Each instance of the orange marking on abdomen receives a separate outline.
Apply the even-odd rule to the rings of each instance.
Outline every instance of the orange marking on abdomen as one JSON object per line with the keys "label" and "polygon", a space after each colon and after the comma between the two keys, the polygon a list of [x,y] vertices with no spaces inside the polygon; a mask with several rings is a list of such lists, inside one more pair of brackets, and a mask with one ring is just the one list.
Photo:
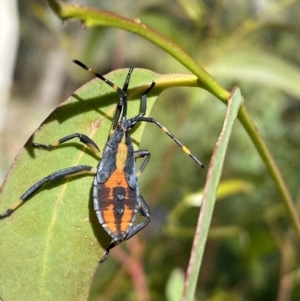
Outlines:
{"label": "orange marking on abdomen", "polygon": [[116,169],[105,183],[103,184],[105,187],[110,189],[110,192],[109,197],[113,197],[112,192],[112,190],[114,187],[121,186],[127,189],[128,185],[126,180],[125,175],[123,170]]}
{"label": "orange marking on abdomen", "polygon": [[108,208],[102,211],[103,218],[106,224],[108,224],[115,223],[114,208],[113,204],[111,204]]}
{"label": "orange marking on abdomen", "polygon": [[129,207],[125,205],[123,216],[122,221],[123,219],[123,222],[131,221],[132,220],[132,216],[133,214],[134,208],[129,208]]}
{"label": "orange marking on abdomen", "polygon": [[122,221],[120,227],[121,225],[121,231],[124,232],[130,227],[134,220],[133,221],[135,213],[134,211],[135,209],[136,208],[132,207],[131,208],[125,204],[124,208],[124,212],[122,217]]}
{"label": "orange marking on abdomen", "polygon": [[[98,194],[98,198],[100,213],[102,217],[104,223],[108,231],[115,235],[123,234],[127,233],[128,229],[131,225],[133,221],[135,213],[136,208],[136,192],[129,187],[125,177],[124,170],[116,169],[111,175],[107,181],[99,186]],[[116,193],[115,188],[123,186],[124,200],[118,200],[116,197]],[[123,210],[124,210],[122,214],[117,214],[115,211],[118,206],[124,204]]]}
{"label": "orange marking on abdomen", "polygon": [[124,232],[130,227],[131,223],[129,222],[122,222],[121,227],[120,231],[121,230],[123,232]]}
{"label": "orange marking on abdomen", "polygon": [[109,230],[110,231],[113,233],[117,232],[117,225],[114,223],[106,223],[106,226]]}

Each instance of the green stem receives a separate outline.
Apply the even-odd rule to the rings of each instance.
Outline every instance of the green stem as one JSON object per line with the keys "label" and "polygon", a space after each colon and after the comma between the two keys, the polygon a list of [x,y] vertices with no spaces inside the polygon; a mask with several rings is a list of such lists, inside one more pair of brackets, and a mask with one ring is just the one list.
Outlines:
{"label": "green stem", "polygon": [[238,114],[238,118],[242,124],[249,135],[258,152],[265,163],[270,175],[274,181],[284,202],[286,208],[295,228],[297,233],[300,241],[300,225],[298,213],[290,194],[280,172],[263,139],[254,123],[246,109],[243,104],[240,109]]}
{"label": "green stem", "polygon": [[77,18],[84,22],[86,26],[90,27],[95,26],[102,26],[122,29],[140,36],[151,42],[167,52],[184,65],[188,69],[198,77],[199,81],[199,85],[220,99],[224,102],[227,102],[230,93],[223,88],[199,65],[185,52],[180,48],[155,31],[149,28],[138,19],[133,20],[105,11],[93,9],[86,7],[67,3],[57,2],[53,0],[48,0],[49,4],[59,17],[63,19],[72,18]]}
{"label": "green stem", "polygon": [[[78,5],[60,2],[53,0],[48,0],[49,5],[58,16],[63,19],[72,18],[77,18],[84,22],[86,26],[102,26],[122,29],[140,36],[151,42],[164,50],[180,62],[188,69],[198,77],[198,85],[210,92],[227,105],[227,103],[230,93],[223,88],[200,66],[186,53],[180,48],[165,38],[155,31],[149,28],[138,19],[133,20],[108,12]],[[248,113],[244,105],[239,110],[238,118],[246,130],[263,160],[280,193],[300,239],[300,224],[297,212],[289,192],[281,175],[265,143]]]}

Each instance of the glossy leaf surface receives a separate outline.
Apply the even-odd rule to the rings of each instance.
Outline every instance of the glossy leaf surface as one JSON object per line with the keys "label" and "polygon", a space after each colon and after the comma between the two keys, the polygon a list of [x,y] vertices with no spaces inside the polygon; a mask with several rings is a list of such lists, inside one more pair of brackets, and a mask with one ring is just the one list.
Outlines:
{"label": "glossy leaf surface", "polygon": [[[110,240],[97,222],[92,205],[92,198],[91,191],[93,176],[85,176],[81,175],[53,183],[47,184],[9,217],[0,221],[0,259],[0,296],[4,301],[15,300],[87,300],[92,276],[102,255]],[[102,150],[107,140],[111,125],[112,119],[118,99],[118,94],[110,87],[98,79],[94,79],[79,89],[66,101],[59,106],[45,121],[29,140],[19,154],[16,159],[8,174],[0,196],[0,213],[4,212],[10,206],[32,185],[40,179],[57,170],[76,165],[86,165],[97,166],[99,159],[86,147],[77,140],[65,143],[50,151],[32,148],[32,141],[47,144],[52,143],[69,134],[78,132],[86,134],[95,141]],[[146,70],[135,69],[132,76],[129,93],[128,117],[135,116],[140,109],[140,95],[158,75]],[[109,74],[108,78],[122,88],[128,70],[118,70]],[[142,134],[143,123],[132,134],[134,141],[139,141]],[[156,89],[148,98],[148,113],[156,99],[153,95],[160,89]],[[132,90],[133,87],[140,87]]]}

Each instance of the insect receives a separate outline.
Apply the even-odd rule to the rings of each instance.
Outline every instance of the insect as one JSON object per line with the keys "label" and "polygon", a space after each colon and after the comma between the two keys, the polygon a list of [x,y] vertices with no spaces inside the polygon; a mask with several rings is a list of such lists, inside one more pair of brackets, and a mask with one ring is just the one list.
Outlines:
{"label": "insect", "polygon": [[[94,174],[93,189],[93,205],[99,222],[107,233],[112,239],[105,252],[100,262],[104,262],[108,255],[110,250],[123,241],[127,240],[136,234],[141,230],[149,223],[151,218],[150,211],[147,204],[141,194],[139,188],[138,179],[144,170],[150,159],[151,155],[148,150],[134,150],[133,144],[130,135],[130,130],[140,122],[154,123],[156,125],[179,145],[199,166],[203,167],[203,163],[193,155],[168,129],[155,119],[150,117],[145,117],[147,109],[147,95],[155,85],[155,81],[145,90],[141,96],[141,112],[137,115],[131,118],[127,118],[127,110],[128,100],[127,93],[133,68],[130,68],[122,88],[119,87],[92,69],[89,68],[81,62],[77,60],[72,61],[91,73],[96,77],[103,81],[119,93],[119,99],[110,134],[102,155],[101,159],[96,167],[81,165],[66,168],[52,173],[39,181],[32,186],[5,212],[0,215],[0,219],[8,217],[21,205],[26,201],[46,183],[60,180],[64,178],[81,174]],[[33,146],[50,151],[58,145],[77,138],[92,150],[96,155],[100,157],[100,150],[96,143],[86,135],[79,133],[74,133],[61,138],[57,142],[47,145],[33,142]],[[145,218],[142,222],[134,223],[138,213]],[[136,167],[136,159],[144,158],[138,170]]]}

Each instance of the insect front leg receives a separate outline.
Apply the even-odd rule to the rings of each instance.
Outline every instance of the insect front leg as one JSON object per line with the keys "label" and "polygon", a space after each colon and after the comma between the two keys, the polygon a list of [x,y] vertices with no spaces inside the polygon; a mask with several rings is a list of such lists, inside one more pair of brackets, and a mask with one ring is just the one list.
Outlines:
{"label": "insect front leg", "polygon": [[94,167],[89,166],[85,165],[78,165],[80,166],[76,166],[67,168],[54,172],[40,180],[32,186],[9,208],[4,213],[0,214],[0,220],[9,216],[21,205],[27,200],[35,193],[46,183],[57,181],[65,178],[71,176],[75,176],[81,174],[93,174],[93,176],[96,172],[96,168]]}
{"label": "insect front leg", "polygon": [[99,157],[101,157],[100,154],[100,150],[96,143],[90,138],[87,136],[83,134],[79,133],[74,133],[69,135],[68,135],[51,144],[45,145],[47,144],[33,143],[34,148],[35,147],[41,148],[43,149],[50,150],[55,147],[63,143],[73,139],[76,138],[77,138],[83,143],[90,148],[93,152],[93,153]]}

